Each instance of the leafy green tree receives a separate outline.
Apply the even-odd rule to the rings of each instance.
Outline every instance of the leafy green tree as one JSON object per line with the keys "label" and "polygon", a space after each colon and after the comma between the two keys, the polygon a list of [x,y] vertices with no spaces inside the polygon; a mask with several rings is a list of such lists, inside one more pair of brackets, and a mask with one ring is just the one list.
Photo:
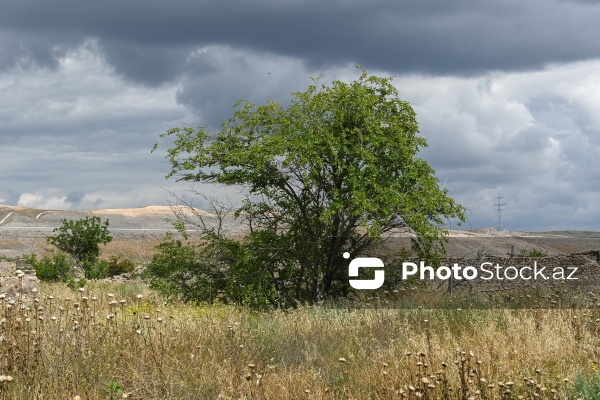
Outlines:
{"label": "leafy green tree", "polygon": [[172,168],[167,177],[181,181],[231,185],[246,191],[247,197],[235,214],[249,225],[248,235],[239,241],[244,256],[233,260],[220,251],[231,244],[222,234],[207,230],[213,260],[248,277],[260,277],[259,285],[264,292],[274,290],[283,302],[291,299],[312,301],[331,295],[344,295],[348,289],[347,263],[342,254],[347,251],[354,257],[369,253],[391,232],[400,230],[413,233],[413,247],[424,259],[442,252],[445,235],[444,223],[450,219],[464,220],[464,209],[447,195],[447,189],[441,188],[432,168],[416,154],[427,145],[425,139],[418,136],[418,126],[415,113],[408,103],[399,99],[397,90],[391,83],[392,78],[369,76],[363,69],[360,78],[348,84],[336,79],[327,86],[316,77],[306,91],[294,93],[289,107],[270,101],[261,107],[247,101],[238,101],[233,117],[223,123],[220,132],[202,126],[197,128],[175,128],[160,136],[174,138],[173,147],[168,149],[167,158]]}
{"label": "leafy green tree", "polygon": [[93,216],[78,220],[71,220],[63,219],[62,226],[54,229],[56,235],[47,237],[47,241],[72,257],[76,265],[83,270],[86,278],[94,274],[95,268],[100,252],[100,244],[105,245],[112,241],[112,237],[108,232],[109,221],[102,222],[99,216]]}

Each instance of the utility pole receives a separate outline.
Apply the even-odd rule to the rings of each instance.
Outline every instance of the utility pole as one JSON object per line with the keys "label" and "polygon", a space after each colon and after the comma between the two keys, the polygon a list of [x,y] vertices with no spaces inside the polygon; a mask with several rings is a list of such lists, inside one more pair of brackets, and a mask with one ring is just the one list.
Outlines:
{"label": "utility pole", "polygon": [[498,224],[497,224],[499,232],[500,231],[502,231],[502,221],[501,216],[502,210],[502,206],[506,205],[506,203],[501,203],[502,196],[500,196],[500,192],[498,192],[498,196],[496,197],[497,203],[494,205],[496,206],[497,218]]}

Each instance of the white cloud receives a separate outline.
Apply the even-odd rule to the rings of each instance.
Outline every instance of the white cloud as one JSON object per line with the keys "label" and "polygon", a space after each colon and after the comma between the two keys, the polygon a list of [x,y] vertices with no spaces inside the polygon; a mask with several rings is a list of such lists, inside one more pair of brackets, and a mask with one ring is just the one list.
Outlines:
{"label": "white cloud", "polygon": [[48,209],[64,209],[65,201],[65,197],[52,197],[46,198],[38,194],[32,193],[22,193],[17,203],[18,206],[22,206],[26,207]]}
{"label": "white cloud", "polygon": [[448,178],[448,186],[456,198],[471,209],[471,222],[477,225],[495,225],[493,199],[500,190],[507,203],[505,216],[516,229],[583,226],[596,229],[600,228],[600,210],[588,202],[598,202],[600,191],[600,117],[594,110],[600,105],[600,60],[551,66],[543,70],[517,73],[495,73],[476,78],[407,76],[397,79],[396,83],[404,99],[409,100],[417,112],[423,137],[427,137],[430,147],[421,153],[435,168],[442,181]]}

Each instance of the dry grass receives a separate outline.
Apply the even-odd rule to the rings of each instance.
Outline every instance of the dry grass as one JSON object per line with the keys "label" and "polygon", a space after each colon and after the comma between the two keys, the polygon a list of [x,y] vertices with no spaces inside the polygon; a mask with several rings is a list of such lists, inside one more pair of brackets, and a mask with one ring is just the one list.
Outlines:
{"label": "dry grass", "polygon": [[0,307],[2,313],[0,351],[0,397],[19,399],[105,399],[125,397],[139,399],[370,399],[417,398],[433,399],[567,398],[577,373],[594,371],[599,357],[599,311],[567,310],[329,310],[318,307],[306,307],[287,312],[256,313],[225,305],[200,306],[167,302],[138,283],[120,284],[91,284],[83,292],[71,290],[60,284],[43,284],[37,301],[17,301],[12,304],[4,299]]}

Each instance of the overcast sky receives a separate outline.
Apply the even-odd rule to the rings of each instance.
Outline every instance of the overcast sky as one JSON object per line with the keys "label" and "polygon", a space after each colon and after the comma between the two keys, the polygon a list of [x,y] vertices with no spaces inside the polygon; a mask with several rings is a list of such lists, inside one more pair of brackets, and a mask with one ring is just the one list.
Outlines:
{"label": "overcast sky", "polygon": [[359,76],[354,65],[361,64],[371,74],[396,77],[394,83],[417,112],[421,133],[430,145],[420,155],[432,165],[452,196],[469,209],[467,227],[489,227],[497,224],[494,203],[499,192],[503,199],[502,227],[514,230],[582,229],[600,231],[600,23],[600,1],[541,0],[454,0],[334,1],[301,0],[279,1],[131,0],[86,2],[69,0],[3,0],[0,9],[0,203],[53,209],[87,209],[163,205],[170,199],[169,190],[182,194],[185,186],[165,180],[164,145],[159,152],[149,153],[159,134],[173,127],[203,124],[215,127],[232,115],[232,105],[240,98],[263,104],[268,99],[287,101],[290,92],[307,87],[308,77],[323,71],[328,77],[350,81]]}

